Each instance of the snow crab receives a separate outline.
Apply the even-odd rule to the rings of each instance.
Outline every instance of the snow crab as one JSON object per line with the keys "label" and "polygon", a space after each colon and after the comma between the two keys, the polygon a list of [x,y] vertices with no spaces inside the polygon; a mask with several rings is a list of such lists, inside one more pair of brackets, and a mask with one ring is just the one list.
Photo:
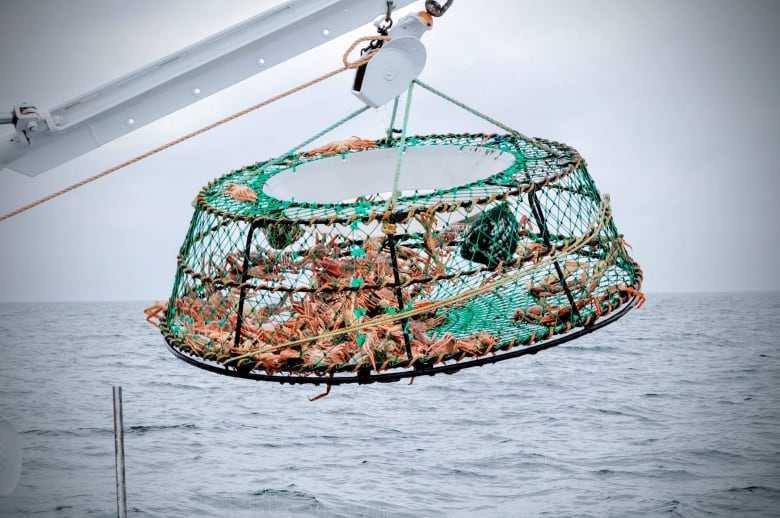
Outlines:
{"label": "snow crab", "polygon": [[304,158],[309,158],[317,156],[327,156],[345,153],[349,151],[361,151],[377,147],[376,141],[367,139],[363,139],[357,136],[353,136],[347,139],[335,141],[320,147],[315,148],[307,151],[301,152],[300,156]]}

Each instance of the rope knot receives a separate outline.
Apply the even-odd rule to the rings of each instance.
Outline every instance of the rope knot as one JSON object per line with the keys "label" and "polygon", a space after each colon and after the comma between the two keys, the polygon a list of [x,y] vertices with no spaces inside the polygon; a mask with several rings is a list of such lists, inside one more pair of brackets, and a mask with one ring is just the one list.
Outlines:
{"label": "rope knot", "polygon": [[395,235],[397,231],[397,225],[393,223],[387,222],[383,222],[382,227],[382,232],[387,235]]}

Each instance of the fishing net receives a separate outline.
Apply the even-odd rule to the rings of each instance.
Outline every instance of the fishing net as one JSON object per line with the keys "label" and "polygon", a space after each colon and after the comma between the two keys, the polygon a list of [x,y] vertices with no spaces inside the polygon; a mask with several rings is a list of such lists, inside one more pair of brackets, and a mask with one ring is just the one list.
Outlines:
{"label": "fishing net", "polygon": [[389,132],[386,137],[373,140],[352,138],[248,166],[213,181],[198,194],[190,226],[178,256],[178,266],[170,301],[149,310],[174,353],[193,364],[225,374],[293,383],[367,383],[456,370],[534,352],[589,332],[615,319],[641,300],[641,275],[611,217],[608,198],[599,193],[580,154],[562,143],[525,138],[520,133],[408,135]]}

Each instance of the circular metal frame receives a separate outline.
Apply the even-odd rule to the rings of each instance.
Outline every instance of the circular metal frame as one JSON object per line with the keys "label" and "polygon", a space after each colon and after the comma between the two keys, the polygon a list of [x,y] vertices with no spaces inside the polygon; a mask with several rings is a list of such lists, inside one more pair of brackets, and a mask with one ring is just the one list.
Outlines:
{"label": "circular metal frame", "polygon": [[361,371],[351,374],[340,373],[329,376],[275,375],[247,372],[187,355],[174,347],[166,334],[165,341],[172,354],[177,358],[207,371],[232,377],[292,384],[328,385],[386,383],[422,376],[431,376],[442,373],[451,374],[464,369],[495,363],[512,358],[536,353],[557,346],[593,332],[614,322],[623,316],[638,303],[637,296],[632,296],[627,302],[606,316],[567,333],[531,346],[521,346],[494,355],[459,361],[453,363],[434,366],[417,365],[413,368],[373,374],[368,371]]}
{"label": "circular metal frame", "polygon": [[[294,384],[365,384],[453,372],[538,352],[565,343],[612,323],[642,301],[641,294],[634,296],[641,283],[641,271],[625,252],[609,215],[608,204],[598,194],[578,153],[561,143],[548,143],[563,154],[553,157],[514,135],[451,134],[411,137],[404,162],[414,173],[399,179],[396,166],[398,141],[358,141],[363,148],[334,152],[333,144],[307,152],[285,156],[229,173],[206,186],[199,194],[192,223],[179,257],[179,270],[171,301],[194,299],[179,312],[173,302],[158,324],[174,357],[208,371],[233,377]],[[405,330],[406,359],[396,358],[378,368],[367,363],[311,364],[304,370],[270,364],[266,371],[252,351],[232,356],[223,364],[177,335],[177,319],[188,316],[203,298],[188,292],[208,284],[222,295],[227,290],[238,293],[234,345],[238,350],[247,303],[282,311],[276,293],[293,294],[300,305],[314,294],[393,288],[400,310],[406,286],[452,279],[460,290],[476,289],[469,274],[490,272],[499,265],[517,270],[525,261],[538,261],[540,249],[527,246],[510,262],[491,263],[494,239],[486,245],[470,231],[478,227],[485,236],[512,234],[517,229],[505,226],[497,210],[509,199],[516,200],[511,219],[525,222],[532,241],[548,256],[568,247],[574,236],[581,236],[578,246],[601,246],[601,238],[610,240],[612,253],[624,252],[623,263],[610,272],[610,287],[627,286],[626,295],[598,286],[611,264],[588,249],[585,260],[569,261],[583,275],[595,276],[595,285],[587,288],[588,299],[576,300],[570,289],[569,264],[554,260],[529,279],[531,288],[519,297],[526,302],[545,292],[551,313],[545,321],[531,311],[512,314],[509,306],[494,306],[492,344],[445,354],[416,356],[411,352],[410,337]],[[395,281],[343,285],[319,274],[327,271],[328,265],[305,262],[319,242],[341,249],[330,261],[343,269],[365,267],[368,263],[352,258],[355,247],[362,247],[381,232],[383,241],[378,252],[385,250],[394,269]],[[395,257],[397,240],[409,250],[423,250],[434,259],[445,244],[460,243],[461,252],[452,271],[419,277],[402,285]],[[253,260],[260,266],[265,255],[252,256],[253,245],[280,251],[295,242],[295,254],[271,253],[267,256],[295,273],[309,271],[318,282],[297,284],[299,278],[275,277],[262,268],[253,274]],[[445,219],[448,240],[428,244],[426,221],[415,217],[421,206]],[[566,211],[546,215],[540,197],[551,184],[557,199],[581,198],[587,210],[564,203]],[[543,328],[525,337],[503,332],[512,321]],[[198,271],[204,253],[209,258],[235,248],[214,270]],[[497,287],[480,282],[481,296],[494,302]],[[546,291],[542,287],[555,273],[562,287]],[[393,211],[386,211],[389,192],[399,194]],[[235,186],[253,191],[239,197],[226,193]],[[313,187],[312,177],[326,180],[327,190]],[[580,316],[578,309],[592,300],[595,308]],[[293,233],[294,241],[277,240],[277,233]],[[307,314],[307,310],[289,306],[289,315]],[[488,255],[463,254],[474,249],[491,251]],[[449,227],[447,217],[460,224],[459,217],[470,223]],[[461,161],[469,166],[453,176],[453,171]],[[434,292],[431,300],[449,301],[440,293]],[[611,294],[606,313],[600,305]],[[515,250],[519,243],[508,242],[507,249]],[[483,206],[499,203],[483,214]],[[472,336],[482,331],[466,327]],[[353,240],[353,232],[367,239]],[[438,329],[445,337],[451,329]],[[600,300],[592,294],[602,289]]]}

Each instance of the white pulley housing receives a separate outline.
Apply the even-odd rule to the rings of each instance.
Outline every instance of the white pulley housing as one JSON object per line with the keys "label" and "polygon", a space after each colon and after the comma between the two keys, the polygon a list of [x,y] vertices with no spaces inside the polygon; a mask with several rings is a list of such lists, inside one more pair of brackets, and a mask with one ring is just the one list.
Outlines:
{"label": "white pulley housing", "polygon": [[362,101],[369,106],[376,108],[385,104],[402,94],[423,69],[426,61],[426,50],[419,37],[431,27],[417,15],[406,15],[390,32],[391,40],[385,43],[369,62],[358,69],[353,86],[353,93]]}

